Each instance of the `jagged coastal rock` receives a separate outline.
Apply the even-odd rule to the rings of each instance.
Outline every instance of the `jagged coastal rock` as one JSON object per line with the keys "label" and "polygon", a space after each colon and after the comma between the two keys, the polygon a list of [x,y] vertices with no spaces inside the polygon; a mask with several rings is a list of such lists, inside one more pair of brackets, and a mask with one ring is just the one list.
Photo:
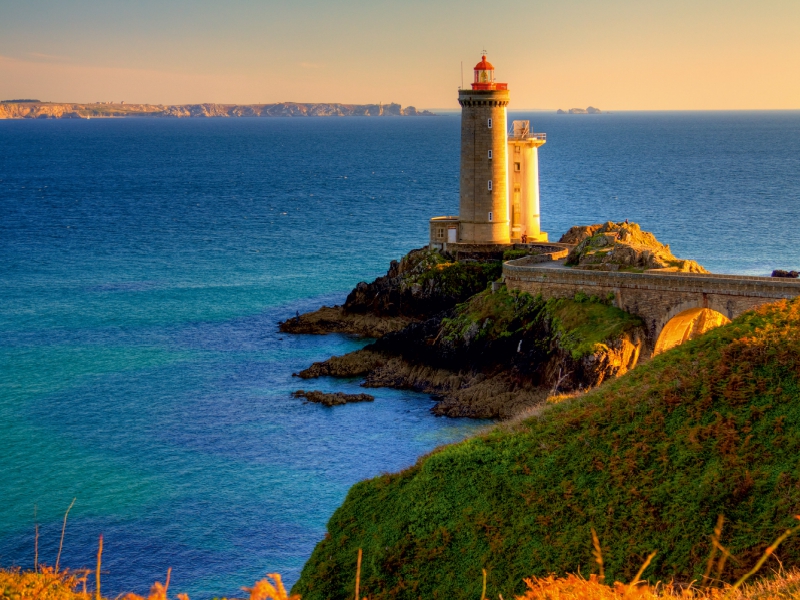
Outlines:
{"label": "jagged coastal rock", "polygon": [[350,313],[342,306],[328,307],[324,306],[316,311],[309,313],[305,313],[280,323],[279,327],[282,332],[297,334],[315,334],[342,333],[360,336],[377,338],[393,331],[398,331],[415,320],[410,318],[401,316],[390,317],[377,315],[369,313]]}
{"label": "jagged coastal rock", "polygon": [[362,282],[349,294],[343,306],[327,307],[285,321],[280,324],[281,331],[289,333],[347,333],[377,338],[450,308],[483,290],[502,273],[499,261],[480,261],[458,262],[448,255],[426,248],[410,251],[401,261],[392,261],[387,274],[370,283]]}
{"label": "jagged coastal rock", "polygon": [[272,104],[242,105],[218,104],[213,103],[180,105],[167,105],[96,103],[83,104],[69,103],[56,103],[33,101],[0,101],[0,119],[50,118],[55,119],[76,118],[160,117],[184,118],[203,117],[311,117],[334,116],[435,116],[427,110],[419,110],[412,106],[404,107],[396,103],[380,104],[299,103],[287,102]]}
{"label": "jagged coastal rock", "polygon": [[357,394],[345,394],[341,392],[329,393],[318,391],[310,391],[298,390],[292,393],[292,396],[296,398],[304,398],[309,402],[322,404],[327,407],[342,405],[349,403],[368,402],[374,401],[374,396],[365,393]]}
{"label": "jagged coastal rock", "polygon": [[708,273],[705,269],[694,261],[679,259],[672,254],[669,246],[659,242],[651,232],[642,231],[637,223],[607,223],[587,226],[576,226],[567,231],[559,241],[576,245],[567,257],[566,265],[588,269],[612,271],[620,270],[641,271],[657,269],[663,271],[670,271],[692,273]]}

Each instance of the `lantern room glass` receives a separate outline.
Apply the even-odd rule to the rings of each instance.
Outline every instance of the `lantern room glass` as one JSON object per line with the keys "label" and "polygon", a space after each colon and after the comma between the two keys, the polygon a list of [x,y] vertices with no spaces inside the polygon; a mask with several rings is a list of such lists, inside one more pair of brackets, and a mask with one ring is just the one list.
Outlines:
{"label": "lantern room glass", "polygon": [[475,70],[475,83],[492,83],[494,80],[494,70]]}

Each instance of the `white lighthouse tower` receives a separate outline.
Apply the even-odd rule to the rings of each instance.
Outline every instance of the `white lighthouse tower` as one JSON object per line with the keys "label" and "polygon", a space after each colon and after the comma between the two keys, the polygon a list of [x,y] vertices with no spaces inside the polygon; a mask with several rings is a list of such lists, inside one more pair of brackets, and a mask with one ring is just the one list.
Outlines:
{"label": "white lighthouse tower", "polygon": [[508,141],[509,198],[511,229],[510,236],[512,242],[548,242],[547,233],[540,230],[538,148],[546,143],[546,135],[542,133],[530,133],[530,121],[513,121]]}

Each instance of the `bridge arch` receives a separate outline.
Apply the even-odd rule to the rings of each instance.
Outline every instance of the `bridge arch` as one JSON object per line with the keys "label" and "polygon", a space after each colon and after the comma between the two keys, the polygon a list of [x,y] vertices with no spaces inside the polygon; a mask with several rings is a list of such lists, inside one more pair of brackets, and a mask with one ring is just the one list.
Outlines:
{"label": "bridge arch", "polygon": [[658,333],[653,354],[657,355],[698,336],[714,328],[731,322],[730,318],[721,312],[704,306],[679,306],[670,311]]}

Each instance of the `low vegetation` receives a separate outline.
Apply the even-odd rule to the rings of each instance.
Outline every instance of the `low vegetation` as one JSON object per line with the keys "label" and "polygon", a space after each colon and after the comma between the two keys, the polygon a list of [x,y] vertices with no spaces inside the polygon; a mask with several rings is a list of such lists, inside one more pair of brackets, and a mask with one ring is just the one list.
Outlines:
{"label": "low vegetation", "polygon": [[[565,589],[551,594],[526,588],[522,578],[597,572],[597,553],[603,555],[606,581],[632,581],[647,557],[656,552],[642,576],[647,582],[670,581],[685,585],[702,580],[720,514],[726,521],[716,538],[719,560],[714,561],[716,580],[733,582],[749,571],[772,541],[792,524],[800,506],[800,402],[800,299],[765,306],[668,352],[591,392],[543,409],[512,427],[500,427],[462,443],[441,448],[404,471],[356,484],[328,523],[328,536],[318,544],[293,591],[308,600],[350,598],[355,552],[362,547],[361,587],[370,598],[481,598],[481,568],[487,571],[488,596],[534,593],[530,598],[584,597]],[[792,535],[774,555],[786,568],[800,567],[800,538]],[[591,544],[593,529],[597,534],[597,549]]]}
{"label": "low vegetation", "polygon": [[612,298],[602,300],[596,297],[579,293],[572,299],[551,299],[547,301],[546,308],[554,333],[558,340],[560,347],[570,353],[573,359],[577,359],[606,350],[609,341],[620,337],[626,332],[644,325],[640,318],[611,305]]}
{"label": "low vegetation", "polygon": [[[441,339],[452,344],[495,341],[507,339],[513,342],[509,347],[517,354],[517,343],[525,338],[544,347],[549,347],[553,340],[576,360],[604,349],[609,341],[643,325],[641,319],[613,306],[610,299],[603,299],[578,293],[573,299],[554,299],[544,300],[540,295],[536,296],[515,290],[510,291],[503,286],[494,292],[486,290],[457,306],[453,316],[442,320]],[[502,361],[506,357],[498,356]]]}
{"label": "low vegetation", "polygon": [[457,343],[464,340],[475,341],[509,338],[523,334],[538,324],[546,304],[540,297],[534,297],[527,293],[509,292],[504,286],[495,292],[486,290],[472,297],[466,302],[457,306],[453,317],[442,319],[442,338],[452,343]]}

